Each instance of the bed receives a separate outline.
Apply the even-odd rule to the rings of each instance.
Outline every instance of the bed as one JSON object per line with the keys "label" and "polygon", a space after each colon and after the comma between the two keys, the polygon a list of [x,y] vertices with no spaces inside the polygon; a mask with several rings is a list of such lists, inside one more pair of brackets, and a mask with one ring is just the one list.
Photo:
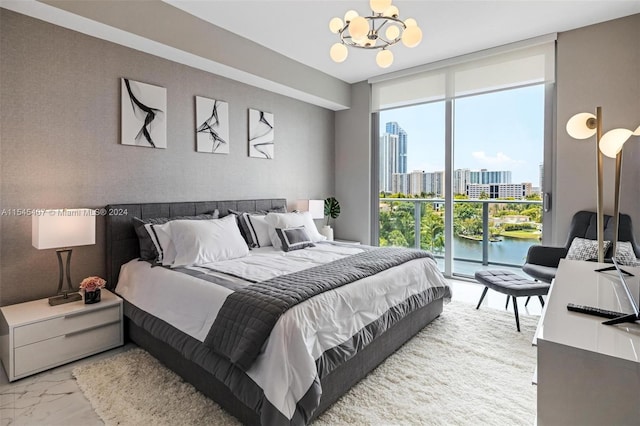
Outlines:
{"label": "bed", "polygon": [[[147,219],[163,217],[196,216],[217,211],[222,218],[233,212],[271,211],[286,208],[286,199],[268,199],[165,203],[115,204],[106,206],[106,235],[107,287],[123,295],[126,337],[147,351],[245,424],[305,424],[312,421],[398,348],[438,316],[452,293],[432,259],[416,259],[409,262],[414,268],[427,266],[435,271],[428,287],[387,310],[374,321],[369,323],[344,344],[329,348],[327,343],[319,349],[323,353],[315,359],[316,376],[309,389],[297,390],[292,409],[286,410],[286,403],[270,395],[274,392],[283,393],[283,388],[273,385],[275,378],[266,376],[270,368],[279,367],[272,361],[266,372],[258,372],[223,352],[218,353],[207,344],[212,332],[204,338],[173,322],[171,315],[152,314],[144,297],[133,298],[132,283],[153,280],[156,289],[170,286],[180,273],[166,268],[153,268],[146,262],[138,261],[140,247],[134,227],[134,218]],[[315,262],[315,257],[340,258],[331,264],[367,256],[369,252],[364,246],[357,254],[351,255],[354,248],[320,242],[317,247],[299,250],[298,259],[310,257]],[[358,280],[337,289],[325,292],[321,296],[343,298],[347,292],[364,282],[370,287],[370,281]],[[366,280],[382,280],[391,286],[400,269],[379,272]],[[180,299],[192,306],[200,304],[197,296],[189,296],[185,286],[174,296],[177,304]],[[252,250],[253,259],[265,258],[267,263],[273,258],[275,250]],[[269,347],[278,334],[275,330],[260,351],[261,358]],[[233,262],[229,262],[230,277],[236,277]],[[119,290],[115,289],[120,278],[121,270],[124,271]],[[214,275],[219,275],[222,266],[217,266]],[[288,390],[283,394],[295,394],[295,390]],[[206,322],[197,317],[192,322]],[[195,281],[193,276],[181,279]],[[176,312],[185,307],[176,305]],[[284,277],[294,277],[294,272]],[[290,341],[286,335],[282,341]],[[255,359],[255,365],[263,362]],[[301,302],[295,309],[306,304]],[[415,271],[406,274],[409,278]]]}

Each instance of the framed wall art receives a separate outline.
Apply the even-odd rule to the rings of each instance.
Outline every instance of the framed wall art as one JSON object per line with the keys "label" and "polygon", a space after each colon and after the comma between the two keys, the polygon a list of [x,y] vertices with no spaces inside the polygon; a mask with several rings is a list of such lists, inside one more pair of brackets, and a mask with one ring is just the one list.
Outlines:
{"label": "framed wall art", "polygon": [[274,114],[253,109],[249,109],[249,156],[259,158],[274,159]]}
{"label": "framed wall art", "polygon": [[228,103],[222,101],[196,96],[196,151],[220,154],[229,154],[229,110]]}
{"label": "framed wall art", "polygon": [[121,83],[121,143],[125,145],[131,145],[158,148],[166,148],[167,144],[166,115],[167,105],[166,88],[161,87],[122,78]]}

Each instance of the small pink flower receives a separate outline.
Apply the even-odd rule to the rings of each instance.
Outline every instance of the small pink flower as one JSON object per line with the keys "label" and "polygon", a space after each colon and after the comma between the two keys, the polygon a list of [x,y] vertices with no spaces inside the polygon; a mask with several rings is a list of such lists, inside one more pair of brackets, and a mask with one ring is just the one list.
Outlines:
{"label": "small pink flower", "polygon": [[84,279],[80,284],[80,288],[85,290],[87,292],[92,292],[96,290],[105,286],[106,282],[105,280],[99,277],[95,276],[91,276]]}

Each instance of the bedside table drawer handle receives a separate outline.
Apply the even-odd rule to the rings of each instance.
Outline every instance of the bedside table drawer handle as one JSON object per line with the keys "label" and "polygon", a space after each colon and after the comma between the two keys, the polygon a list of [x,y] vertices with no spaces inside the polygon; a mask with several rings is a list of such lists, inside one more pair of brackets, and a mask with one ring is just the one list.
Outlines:
{"label": "bedside table drawer handle", "polygon": [[70,313],[64,316],[65,319],[85,315],[92,314],[92,313],[107,309],[116,309],[118,305],[108,305],[110,306],[106,306],[78,312]]}
{"label": "bedside table drawer handle", "polygon": [[97,329],[109,326],[120,323],[120,320],[116,320],[111,322],[103,324],[96,325],[91,327],[76,331],[65,334],[64,337],[70,337]]}

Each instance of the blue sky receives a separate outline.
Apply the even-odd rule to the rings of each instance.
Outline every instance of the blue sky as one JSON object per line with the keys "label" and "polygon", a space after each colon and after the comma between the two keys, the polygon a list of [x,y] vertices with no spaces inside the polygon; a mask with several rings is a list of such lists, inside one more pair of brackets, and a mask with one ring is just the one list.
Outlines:
{"label": "blue sky", "polygon": [[[454,141],[454,168],[461,168],[499,170],[512,170],[512,183],[530,182],[535,186],[539,186],[539,164],[543,161],[544,121],[544,84],[517,89],[461,98],[455,100]],[[408,133],[408,172],[415,170],[433,171],[444,170],[444,101],[429,104],[384,111],[380,115],[381,133],[387,121],[395,121]]]}

